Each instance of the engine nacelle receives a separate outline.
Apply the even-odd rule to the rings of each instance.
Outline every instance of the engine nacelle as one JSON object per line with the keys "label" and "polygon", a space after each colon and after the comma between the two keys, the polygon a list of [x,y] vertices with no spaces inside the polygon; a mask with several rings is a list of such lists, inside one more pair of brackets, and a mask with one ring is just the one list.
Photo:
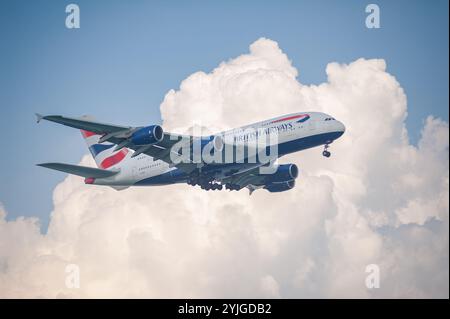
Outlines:
{"label": "engine nacelle", "polygon": [[293,164],[282,164],[284,165],[279,165],[276,172],[272,174],[267,175],[266,181],[270,183],[279,183],[296,179],[298,176],[299,171],[297,165]]}
{"label": "engine nacelle", "polygon": [[218,135],[215,135],[213,139],[214,150],[218,152],[221,152],[223,150],[224,146],[224,142],[222,136]]}
{"label": "engine nacelle", "polygon": [[132,134],[130,138],[132,143],[137,146],[148,145],[157,143],[162,141],[164,132],[163,131],[162,127],[158,125],[151,125],[153,126],[149,126],[141,128],[136,131]]}
{"label": "engine nacelle", "polygon": [[216,135],[216,136],[206,138],[202,138],[201,141],[201,148],[202,152],[206,147],[210,153],[214,151],[215,152],[220,152],[222,151],[224,147],[224,143],[223,139],[220,135]]}
{"label": "engine nacelle", "polygon": [[264,188],[270,192],[281,192],[289,190],[295,187],[295,180],[291,180],[289,181],[288,181],[280,183],[272,183],[265,186]]}

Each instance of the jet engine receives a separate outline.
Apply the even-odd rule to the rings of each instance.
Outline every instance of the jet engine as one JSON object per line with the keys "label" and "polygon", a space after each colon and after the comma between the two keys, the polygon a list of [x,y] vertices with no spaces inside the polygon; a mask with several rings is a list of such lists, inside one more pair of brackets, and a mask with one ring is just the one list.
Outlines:
{"label": "jet engine", "polygon": [[154,144],[161,142],[163,138],[164,133],[162,127],[158,125],[150,125],[152,126],[143,127],[137,130],[131,135],[130,139],[133,144],[137,146],[147,145]]}
{"label": "jet engine", "polygon": [[202,138],[201,141],[201,148],[202,152],[206,147],[209,153],[213,152],[220,152],[222,151],[224,147],[224,143],[223,138],[219,135],[215,135],[217,136],[210,136],[206,138]]}
{"label": "jet engine", "polygon": [[295,180],[289,180],[291,181],[287,181],[280,183],[271,183],[265,186],[264,188],[270,192],[281,192],[289,190],[295,187]]}
{"label": "jet engine", "polygon": [[296,179],[298,176],[299,171],[297,165],[293,164],[282,164],[284,165],[279,165],[275,173],[271,174],[268,174],[266,180],[267,183],[279,183],[288,181]]}
{"label": "jet engine", "polygon": [[224,147],[224,143],[223,138],[219,135],[215,135],[213,139],[214,150],[218,152],[220,152],[222,151]]}

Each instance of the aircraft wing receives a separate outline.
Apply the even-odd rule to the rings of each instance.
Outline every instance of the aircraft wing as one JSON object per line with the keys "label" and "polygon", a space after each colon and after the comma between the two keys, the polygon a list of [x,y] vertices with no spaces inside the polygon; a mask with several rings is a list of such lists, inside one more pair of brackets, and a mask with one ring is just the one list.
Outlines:
{"label": "aircraft wing", "polygon": [[222,182],[227,183],[235,184],[240,186],[241,188],[246,187],[249,185],[253,185],[257,186],[264,185],[265,180],[267,176],[268,175],[262,174],[260,174],[260,167],[257,167],[242,173],[233,175],[222,180]]}
{"label": "aircraft wing", "polygon": [[75,118],[65,117],[57,115],[44,116],[36,113],[38,124],[42,119],[58,123],[67,126],[92,132],[99,134],[104,134],[128,130],[133,127],[128,127],[109,124],[91,121],[86,118]]}
{"label": "aircraft wing", "polygon": [[142,153],[146,154],[152,157],[156,160],[162,160],[170,165],[175,166],[188,173],[191,172],[197,168],[197,164],[191,163],[180,163],[176,164],[172,162],[171,158],[172,146],[176,143],[183,139],[187,143],[192,144],[193,138],[194,137],[180,134],[167,133],[165,132],[161,141],[156,144],[150,145],[144,147],[140,146],[136,146],[128,142],[128,138],[137,130],[142,127],[121,126],[93,121],[85,117],[79,118],[64,117],[59,115],[54,115],[44,116],[36,113],[38,123],[42,120],[46,120],[58,123],[67,126],[78,129],[89,131],[97,134],[102,135],[103,142],[108,141],[118,145],[132,149],[136,151],[133,155],[135,156]]}

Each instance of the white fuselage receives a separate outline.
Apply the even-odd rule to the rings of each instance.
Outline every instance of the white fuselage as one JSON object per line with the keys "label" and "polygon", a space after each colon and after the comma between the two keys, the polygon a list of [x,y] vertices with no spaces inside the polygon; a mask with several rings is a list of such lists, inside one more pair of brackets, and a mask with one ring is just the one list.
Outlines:
{"label": "white fuselage", "polygon": [[[262,133],[274,133],[278,151],[277,157],[290,153],[317,146],[329,144],[335,139],[339,138],[345,131],[345,125],[326,114],[317,112],[302,112],[287,115],[260,122],[235,129],[219,133],[225,143],[230,140],[238,143],[250,142]],[[119,164],[111,168],[121,171],[118,174],[108,178],[96,179],[94,184],[101,185],[109,185],[119,189],[134,185],[147,185],[138,183],[160,176],[166,176],[177,167],[170,167],[167,163],[160,160],[155,160],[148,155],[142,154],[132,158],[132,151],[130,151],[126,158]],[[181,176],[172,180],[163,178],[158,182],[147,184],[150,185],[157,185],[184,182],[186,179]],[[236,162],[233,166],[237,174],[249,169],[249,165],[240,165]]]}

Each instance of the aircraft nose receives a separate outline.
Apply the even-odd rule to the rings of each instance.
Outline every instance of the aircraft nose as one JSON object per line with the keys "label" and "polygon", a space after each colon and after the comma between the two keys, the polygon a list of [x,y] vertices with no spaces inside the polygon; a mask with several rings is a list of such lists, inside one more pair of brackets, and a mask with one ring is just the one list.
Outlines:
{"label": "aircraft nose", "polygon": [[340,132],[340,136],[342,136],[344,133],[346,129],[344,124],[342,122],[338,121],[336,121],[337,131]]}
{"label": "aircraft nose", "polygon": [[344,133],[346,129],[346,128],[344,124],[342,122],[338,121],[338,129]]}

